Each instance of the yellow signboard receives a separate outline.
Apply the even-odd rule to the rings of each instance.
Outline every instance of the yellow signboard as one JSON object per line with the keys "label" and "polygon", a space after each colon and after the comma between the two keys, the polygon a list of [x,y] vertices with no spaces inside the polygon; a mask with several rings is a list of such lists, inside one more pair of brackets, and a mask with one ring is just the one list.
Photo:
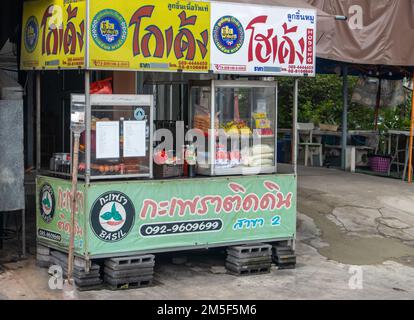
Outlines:
{"label": "yellow signboard", "polygon": [[160,71],[208,72],[210,62],[209,43],[210,21],[210,3],[206,2],[157,0],[157,1],[144,0],[140,1],[122,0],[111,0],[101,1],[91,0],[90,4],[89,25],[89,69],[118,69]]}
{"label": "yellow signboard", "polygon": [[37,0],[24,3],[21,55],[21,69],[25,70],[40,69],[73,69],[85,67],[86,32],[86,0]]}

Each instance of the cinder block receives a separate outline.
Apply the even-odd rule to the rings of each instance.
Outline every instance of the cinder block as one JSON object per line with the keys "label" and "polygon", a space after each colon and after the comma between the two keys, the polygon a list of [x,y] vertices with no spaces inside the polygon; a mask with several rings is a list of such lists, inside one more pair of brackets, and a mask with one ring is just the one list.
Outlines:
{"label": "cinder block", "polygon": [[[97,270],[87,273],[83,271],[81,272],[75,269],[74,269],[72,274],[74,278],[81,279],[85,279],[98,278],[100,277],[100,273],[99,270]],[[66,278],[67,276],[67,272],[68,272],[67,268],[62,268],[63,273]]]}
{"label": "cinder block", "polygon": [[100,284],[87,286],[88,285],[82,286],[80,286],[76,287],[77,290],[82,292],[89,291],[95,291],[102,290],[104,288],[104,284],[102,280]]}
{"label": "cinder block", "polygon": [[78,287],[87,287],[94,286],[102,284],[102,279],[98,278],[82,279],[80,279],[74,278],[75,284]]}
{"label": "cinder block", "polygon": [[50,254],[50,248],[43,246],[38,244],[36,248],[36,250],[37,254],[44,255],[45,255],[49,256]]}
{"label": "cinder block", "polygon": [[[67,254],[57,251],[52,250],[51,253],[51,261],[53,261],[55,265],[60,265],[63,267],[67,268],[68,261],[68,257]],[[85,268],[79,266],[82,262],[79,261],[83,259],[77,260],[76,258],[78,257],[75,257],[74,262],[74,270],[76,270],[80,272],[84,272]],[[95,271],[100,269],[100,266],[96,264],[92,264],[90,267],[90,271]],[[78,265],[76,265],[76,261],[78,261]]]}
{"label": "cinder block", "polygon": [[228,255],[226,261],[239,266],[259,265],[264,265],[271,264],[272,261],[271,256],[248,258],[239,259],[234,257],[230,255]]}
{"label": "cinder block", "polygon": [[296,263],[289,263],[291,264],[287,263],[289,264],[282,264],[278,265],[278,269],[280,270],[287,269],[295,269],[296,265]]}
{"label": "cinder block", "polygon": [[155,260],[155,256],[150,254],[146,255],[132,256],[125,257],[122,257],[112,258],[108,260],[119,265],[130,265],[135,264],[135,265],[148,263],[156,261]]}
{"label": "cinder block", "polygon": [[79,268],[85,269],[87,267],[88,263],[86,260],[79,257],[74,257],[74,265]]}
{"label": "cinder block", "polygon": [[236,275],[242,275],[240,276],[247,275],[252,275],[265,274],[270,272],[271,266],[270,264],[265,265],[249,266],[245,266],[241,267],[228,262],[226,262],[226,268],[232,273]]}
{"label": "cinder block", "polygon": [[38,261],[51,263],[50,262],[51,260],[49,255],[43,255],[38,253],[36,256],[36,260]]}
{"label": "cinder block", "polygon": [[248,245],[238,246],[229,247],[227,250],[227,253],[238,258],[243,258],[260,257],[264,256],[271,255],[272,246],[267,244],[263,244],[259,243],[259,244]]}
{"label": "cinder block", "polygon": [[153,268],[155,264],[155,256],[153,255],[141,255],[143,256],[127,257],[115,258],[109,259],[105,261],[105,266],[112,269],[116,271],[131,269],[142,268]]}
{"label": "cinder block", "polygon": [[274,256],[273,258],[273,262],[274,260],[275,264],[282,264],[291,263],[295,264],[296,262],[296,256],[288,255],[286,256]]}
{"label": "cinder block", "polygon": [[51,250],[50,255],[60,260],[67,262],[67,254],[61,252],[56,250]]}
{"label": "cinder block", "polygon": [[129,277],[120,279],[116,279],[109,277],[106,275],[104,276],[104,280],[108,285],[108,287],[112,290],[116,290],[129,289],[145,287],[151,286],[153,281],[153,277],[152,276],[140,277]]}
{"label": "cinder block", "polygon": [[287,246],[280,246],[276,245],[272,247],[273,255],[278,255],[291,254],[295,254],[291,247]]}
{"label": "cinder block", "polygon": [[110,268],[106,267],[105,266],[104,271],[105,275],[107,275],[112,278],[123,278],[127,277],[146,276],[153,276],[154,272],[154,269],[150,267],[148,268],[125,269],[123,270],[114,270]]}

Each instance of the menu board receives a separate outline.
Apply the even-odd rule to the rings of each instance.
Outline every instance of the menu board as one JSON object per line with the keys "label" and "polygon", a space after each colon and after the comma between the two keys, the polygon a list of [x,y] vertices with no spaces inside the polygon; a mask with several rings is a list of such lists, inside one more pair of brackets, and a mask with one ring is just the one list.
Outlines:
{"label": "menu board", "polygon": [[119,158],[120,154],[119,150],[120,145],[119,140],[119,121],[101,121],[96,123],[96,158],[100,159]]}
{"label": "menu board", "polygon": [[124,135],[123,156],[126,157],[144,157],[146,154],[146,121],[124,121],[124,125],[123,130]]}

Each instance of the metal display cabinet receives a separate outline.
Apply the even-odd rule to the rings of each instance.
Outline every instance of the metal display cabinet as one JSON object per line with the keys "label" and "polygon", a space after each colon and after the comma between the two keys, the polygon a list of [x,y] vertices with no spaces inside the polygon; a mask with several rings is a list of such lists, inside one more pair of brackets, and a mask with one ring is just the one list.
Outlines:
{"label": "metal display cabinet", "polygon": [[[91,95],[90,121],[81,137],[81,149],[80,154],[79,177],[88,180],[135,178],[153,178],[153,172],[153,110],[153,95]],[[85,103],[85,95],[72,94],[71,99],[71,106]],[[87,141],[86,136],[90,136],[90,141]],[[131,151],[131,146],[137,149]]]}
{"label": "metal display cabinet", "polygon": [[277,149],[276,145],[277,133],[277,105],[278,85],[276,81],[234,81],[212,80],[210,81],[195,81],[191,83],[189,99],[190,110],[189,115],[189,123],[191,128],[202,130],[208,141],[205,147],[206,152],[198,152],[199,165],[197,170],[199,175],[216,176],[251,174],[269,174],[277,172]]}

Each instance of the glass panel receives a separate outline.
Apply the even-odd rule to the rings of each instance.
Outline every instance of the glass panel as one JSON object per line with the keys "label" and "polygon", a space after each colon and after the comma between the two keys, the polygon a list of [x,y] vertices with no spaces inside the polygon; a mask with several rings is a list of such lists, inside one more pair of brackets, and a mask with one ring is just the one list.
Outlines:
{"label": "glass panel", "polygon": [[271,167],[275,166],[275,107],[276,103],[275,88],[265,88],[267,87],[236,88],[218,87],[215,92],[216,110],[218,117],[220,132],[216,145],[216,153],[215,164],[216,168]]}
{"label": "glass panel", "polygon": [[[192,119],[191,128],[201,130],[206,138],[205,141],[205,145],[202,151],[197,149],[197,156],[200,167],[209,168],[208,161],[209,157],[208,146],[208,139],[209,131],[211,128],[211,88],[207,86],[200,87],[191,87],[191,108]],[[218,128],[218,121],[215,121],[216,128]]]}
{"label": "glass panel", "polygon": [[[107,176],[145,174],[149,174],[150,170],[149,166],[150,128],[150,106],[92,106],[91,145],[91,176]],[[85,132],[81,136],[81,147],[80,156],[79,173],[83,175],[85,168]]]}

